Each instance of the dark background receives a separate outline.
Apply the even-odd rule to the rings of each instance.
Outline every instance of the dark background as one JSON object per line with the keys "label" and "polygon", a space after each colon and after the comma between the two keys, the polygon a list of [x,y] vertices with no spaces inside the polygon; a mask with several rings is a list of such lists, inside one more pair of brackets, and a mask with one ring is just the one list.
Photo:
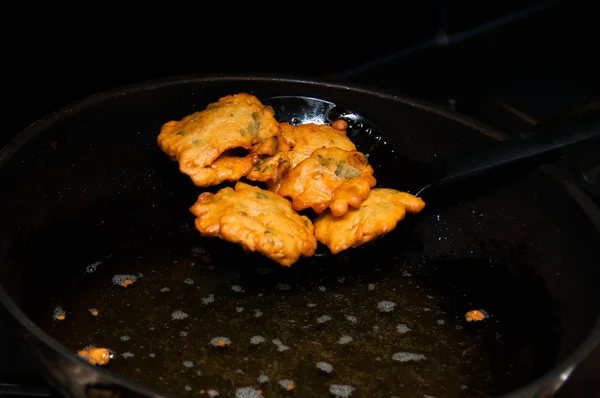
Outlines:
{"label": "dark background", "polygon": [[271,73],[334,78],[377,85],[425,99],[479,102],[482,98],[495,97],[519,105],[528,99],[533,112],[562,110],[580,105],[598,93],[597,16],[584,2],[500,1],[446,0],[392,3],[369,1],[354,3],[336,1],[270,2],[190,2],[149,0],[124,2],[63,0],[36,4],[21,2],[4,14],[2,63],[6,79],[3,89],[11,113],[2,135],[13,135],[47,112],[87,95],[120,85],[163,76],[199,73]]}
{"label": "dark background", "polygon": [[[598,41],[600,34],[598,17],[585,2],[499,1],[459,1],[385,2],[365,1],[352,3],[339,1],[267,2],[187,2],[150,0],[124,1],[68,1],[38,3],[20,2],[3,12],[1,62],[3,73],[4,116],[0,130],[0,147],[29,124],[53,110],[88,95],[117,86],[161,77],[185,74],[236,73],[282,74],[361,83],[429,100],[479,119],[511,135],[525,131],[548,119],[600,104]],[[600,364],[599,353],[578,370],[561,393],[563,397],[600,396],[600,387],[594,375]],[[18,366],[12,361],[11,370],[28,368],[26,362]]]}

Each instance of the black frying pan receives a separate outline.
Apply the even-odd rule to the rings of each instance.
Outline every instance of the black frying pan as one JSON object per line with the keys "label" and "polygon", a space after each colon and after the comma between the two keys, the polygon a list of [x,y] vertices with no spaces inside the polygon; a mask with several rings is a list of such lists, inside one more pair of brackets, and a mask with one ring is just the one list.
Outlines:
{"label": "black frying pan", "polygon": [[[406,219],[398,229],[363,250],[348,252],[326,261],[308,258],[286,269],[220,240],[202,238],[193,229],[189,206],[200,192],[157,147],[155,139],[163,122],[197,111],[223,95],[247,90],[262,99],[284,95],[322,98],[357,112],[377,125],[391,145],[416,162],[430,163],[459,151],[469,152],[506,137],[476,122],[420,102],[362,88],[293,79],[252,77],[186,77],[135,85],[94,96],[50,115],[27,129],[2,151],[0,171],[1,301],[20,326],[31,353],[61,391],[71,396],[208,396],[210,389],[229,397],[261,389],[263,396],[329,396],[351,392],[353,397],[395,396],[420,397],[544,396],[557,388],[568,373],[598,342],[599,299],[595,281],[599,273],[595,263],[599,211],[575,188],[565,189],[549,174],[536,168],[451,190],[429,202],[424,213]],[[90,366],[75,355],[86,345],[108,346],[116,355],[106,367]],[[464,313],[473,309],[484,309],[491,316],[483,322],[466,322]],[[388,164],[376,170],[379,181],[392,181],[400,171]],[[114,276],[135,275],[138,280],[126,289],[112,283]],[[59,305],[67,314],[60,322],[52,316]],[[374,165],[389,151],[369,156]],[[259,376],[268,376],[270,381],[260,384]],[[210,343],[224,341],[224,348]]]}

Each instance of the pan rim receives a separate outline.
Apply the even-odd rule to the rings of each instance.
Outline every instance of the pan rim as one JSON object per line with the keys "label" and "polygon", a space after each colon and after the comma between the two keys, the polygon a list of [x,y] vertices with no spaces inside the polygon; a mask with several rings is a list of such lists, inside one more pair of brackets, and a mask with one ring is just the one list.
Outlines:
{"label": "pan rim", "polygon": [[[302,76],[263,74],[242,75],[236,74],[193,74],[167,77],[142,81],[116,87],[82,98],[45,115],[25,128],[5,145],[0,151],[0,168],[30,140],[60,119],[81,109],[107,99],[160,88],[173,85],[198,84],[217,81],[234,82],[262,81],[288,83],[296,83],[312,86],[328,87],[362,93],[402,104],[441,116],[462,124],[497,141],[503,141],[511,137],[471,117],[455,112],[448,111],[433,103],[401,94],[393,93],[384,89],[353,83],[347,83]],[[547,386],[553,386],[553,392],[559,389],[566,381],[571,371],[590,354],[600,341],[600,317],[595,325],[576,349],[544,375],[515,390],[509,392],[496,398],[513,398],[537,396],[538,393],[544,393]],[[24,330],[61,356],[74,364],[85,364],[68,348],[45,332],[30,319],[0,285],[0,301],[9,313]],[[86,364],[117,386],[122,387],[143,395],[176,398],[176,396],[152,389],[101,368]],[[600,233],[600,209],[585,192],[576,186],[565,186],[565,182],[557,181],[579,205],[582,210],[590,219]],[[547,173],[556,178],[556,170],[548,170]]]}
{"label": "pan rim", "polygon": [[329,80],[290,75],[280,75],[254,74],[250,75],[228,74],[211,74],[193,75],[188,74],[147,80],[119,86],[81,98],[59,108],[43,116],[26,127],[0,149],[0,168],[8,158],[29,140],[53,123],[66,114],[74,113],[79,109],[112,97],[129,95],[135,93],[172,85],[213,81],[264,81],[288,83],[298,83],[306,85],[323,86],[354,91],[402,103],[415,108],[440,115],[465,125],[495,140],[502,141],[511,138],[508,135],[466,115],[449,111],[429,101],[414,98],[408,95],[392,93],[386,90],[355,83],[342,83]]}

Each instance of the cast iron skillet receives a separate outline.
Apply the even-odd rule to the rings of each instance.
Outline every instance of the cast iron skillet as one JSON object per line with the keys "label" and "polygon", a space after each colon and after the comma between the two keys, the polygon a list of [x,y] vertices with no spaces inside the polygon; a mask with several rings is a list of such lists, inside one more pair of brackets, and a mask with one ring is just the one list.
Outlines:
{"label": "cast iron skillet", "polygon": [[[192,229],[188,208],[199,192],[157,148],[155,138],[162,123],[203,108],[221,96],[245,90],[263,98],[285,95],[321,98],[352,109],[375,123],[392,145],[417,162],[429,163],[458,151],[471,151],[506,137],[474,121],[418,101],[358,87],[288,78],[232,77],[184,77],[137,84],[94,96],[49,115],[20,134],[0,154],[2,270],[0,300],[22,329],[25,342],[45,373],[68,396],[110,396],[197,395],[215,388],[225,397],[244,387],[261,388],[264,395],[327,396],[340,385],[354,386],[353,396],[409,396],[466,397],[493,396],[520,397],[545,396],[558,388],[573,368],[599,340],[595,257],[598,240],[598,210],[572,185],[565,190],[546,173],[536,169],[451,190],[427,205],[425,212],[404,221],[400,228],[363,251],[342,254],[325,263],[308,259],[289,269],[270,264],[261,257],[245,254],[225,242],[200,238]],[[89,344],[109,347],[116,355],[107,368],[91,367],[73,353]],[[481,308],[491,315],[482,323],[466,323],[464,312]],[[402,172],[391,161],[375,171],[383,182]],[[112,284],[115,274],[135,274],[137,283],[125,289]],[[65,321],[56,321],[52,316],[58,305],[67,312]],[[330,362],[334,370],[327,374],[315,367],[317,362]],[[223,350],[210,344],[215,337],[232,343]],[[259,385],[257,376],[268,375],[272,381]],[[292,392],[282,390],[292,382],[296,385]],[[100,309],[96,318],[87,310]]]}

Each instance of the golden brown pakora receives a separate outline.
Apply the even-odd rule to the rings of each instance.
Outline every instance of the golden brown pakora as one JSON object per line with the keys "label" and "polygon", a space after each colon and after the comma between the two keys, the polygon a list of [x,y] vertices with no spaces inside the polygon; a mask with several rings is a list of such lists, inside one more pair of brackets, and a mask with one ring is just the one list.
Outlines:
{"label": "golden brown pakora", "polygon": [[287,151],[291,169],[309,157],[316,149],[323,148],[338,148],[350,151],[356,151],[356,145],[346,136],[346,130],[340,130],[326,124],[320,125],[319,124],[307,123],[294,126],[287,123],[280,123],[280,140],[283,151]]}
{"label": "golden brown pakora", "polygon": [[88,361],[92,365],[107,365],[112,357],[112,355],[109,350],[105,348],[91,347],[87,347],[82,350],[78,350],[78,356],[83,359]]}
{"label": "golden brown pakora", "polygon": [[204,236],[219,237],[230,242],[237,243],[247,250],[259,252],[276,262],[284,266],[289,266],[298,261],[301,256],[312,256],[318,245],[314,233],[314,227],[310,219],[295,212],[288,200],[272,192],[241,182],[237,182],[234,188],[229,187],[223,188],[215,194],[208,192],[200,194],[197,201],[189,210],[196,216],[195,225],[196,229]]}
{"label": "golden brown pakora", "polygon": [[[274,155],[277,150],[277,139],[280,129],[272,108],[261,103],[254,95],[244,93],[221,97],[217,102],[209,104],[205,110],[191,114],[178,121],[169,121],[163,125],[157,139],[158,144],[162,151],[179,163],[180,172],[190,176],[195,185],[203,187],[214,185],[227,181],[236,181],[251,172],[260,155]],[[235,156],[239,148],[244,152],[244,156]]]}
{"label": "golden brown pakora", "polygon": [[372,188],[368,198],[356,209],[351,209],[341,217],[336,217],[328,211],[320,215],[314,220],[315,232],[318,241],[325,244],[334,255],[346,249],[357,247],[376,238],[394,229],[399,221],[403,219],[406,213],[418,213],[424,208],[425,202],[420,198],[408,193],[386,188]]}
{"label": "golden brown pakora", "polygon": [[[281,181],[288,171],[290,166],[289,159],[286,152],[279,152],[272,156],[260,157],[250,172],[246,177],[249,180],[270,183],[272,187],[277,181]],[[275,193],[276,189],[270,189]]]}
{"label": "golden brown pakora", "polygon": [[346,136],[347,123],[342,120],[331,125],[307,123],[294,126],[286,122],[280,123],[280,134],[278,138],[277,152],[276,156],[265,156],[260,159],[246,178],[250,180],[266,182],[270,191],[277,192],[285,175],[298,164],[309,157],[316,149],[336,147],[347,150],[356,150],[356,145]]}
{"label": "golden brown pakora", "polygon": [[369,195],[370,189],[376,184],[376,180],[373,176],[373,170],[364,154],[358,151],[335,148],[322,148],[316,150],[308,157],[287,173],[278,190],[279,195],[291,198],[294,209],[300,211],[311,207],[317,213],[322,213],[325,209],[329,208],[334,216],[339,217],[347,212],[349,206],[357,208]]}

